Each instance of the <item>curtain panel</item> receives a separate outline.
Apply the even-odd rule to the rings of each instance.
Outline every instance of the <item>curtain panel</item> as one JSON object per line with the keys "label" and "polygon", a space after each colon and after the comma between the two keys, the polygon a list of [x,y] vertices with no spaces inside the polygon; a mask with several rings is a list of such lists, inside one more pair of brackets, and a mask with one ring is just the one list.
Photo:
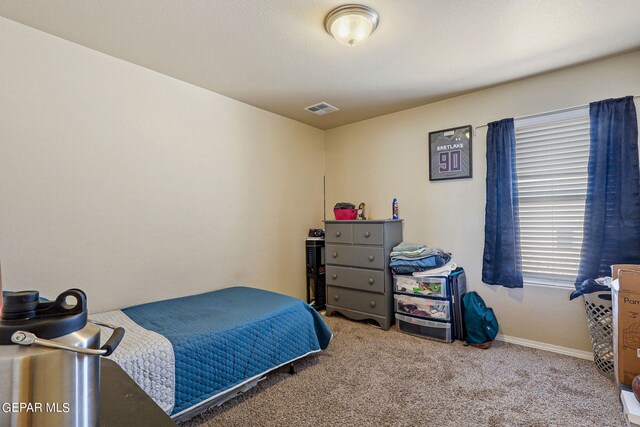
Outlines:
{"label": "curtain panel", "polygon": [[483,260],[482,281],[488,284],[500,285],[510,288],[522,288],[523,284],[518,211],[518,194],[515,157],[515,131],[513,117],[488,124],[486,151],[487,165],[486,190],[485,228],[485,239]]}
{"label": "curtain panel", "polygon": [[638,151],[638,127],[636,110],[632,96],[590,103],[590,149],[588,167],[588,177],[584,224],[584,233],[579,271],[576,282],[580,283],[586,279],[611,275],[610,265],[622,263],[640,264],[640,177]]}

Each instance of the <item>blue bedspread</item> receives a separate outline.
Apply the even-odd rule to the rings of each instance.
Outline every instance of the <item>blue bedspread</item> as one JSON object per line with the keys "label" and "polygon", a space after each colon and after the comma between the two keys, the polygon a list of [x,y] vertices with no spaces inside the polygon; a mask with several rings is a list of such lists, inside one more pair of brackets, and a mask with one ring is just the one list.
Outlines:
{"label": "blue bedspread", "polygon": [[174,349],[176,364],[175,403],[173,414],[179,413],[194,406],[211,397],[251,378],[308,353],[326,348],[332,336],[331,332],[319,314],[309,305],[298,299],[267,291],[245,287],[235,287],[203,294],[139,305],[124,309],[124,313],[140,326],[165,336],[171,343]]}

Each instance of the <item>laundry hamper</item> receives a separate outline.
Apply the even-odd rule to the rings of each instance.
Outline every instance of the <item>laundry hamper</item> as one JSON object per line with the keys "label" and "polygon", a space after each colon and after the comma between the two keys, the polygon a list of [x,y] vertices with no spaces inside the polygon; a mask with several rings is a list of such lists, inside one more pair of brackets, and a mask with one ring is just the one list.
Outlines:
{"label": "laundry hamper", "polygon": [[600,291],[583,295],[585,304],[586,315],[591,339],[594,356],[594,361],[599,371],[606,376],[612,379],[614,378],[613,329],[612,304],[611,299],[611,291]]}

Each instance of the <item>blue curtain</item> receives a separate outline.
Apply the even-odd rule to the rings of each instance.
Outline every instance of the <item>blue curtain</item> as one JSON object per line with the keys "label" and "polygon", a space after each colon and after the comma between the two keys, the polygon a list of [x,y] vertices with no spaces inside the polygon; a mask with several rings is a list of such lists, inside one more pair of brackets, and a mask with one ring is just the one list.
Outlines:
{"label": "blue curtain", "polygon": [[584,224],[584,234],[579,271],[577,282],[592,278],[611,275],[610,265],[621,263],[640,263],[640,179],[638,153],[638,128],[636,112],[633,97],[629,96],[624,98],[599,101],[590,104],[590,152],[588,166],[588,180]]}
{"label": "blue curtain", "polygon": [[523,288],[518,211],[518,198],[515,156],[515,139],[514,120],[510,118],[488,124],[487,143],[486,211],[485,216],[485,240],[483,260],[482,280],[486,283],[500,285],[511,288]]}

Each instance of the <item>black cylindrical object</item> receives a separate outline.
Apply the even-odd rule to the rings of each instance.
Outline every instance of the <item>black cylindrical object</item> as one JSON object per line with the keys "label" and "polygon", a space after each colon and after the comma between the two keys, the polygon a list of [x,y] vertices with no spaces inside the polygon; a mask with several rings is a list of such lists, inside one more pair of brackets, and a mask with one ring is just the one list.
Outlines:
{"label": "black cylindrical object", "polygon": [[323,310],[326,306],[326,285],[324,259],[324,249],[325,243],[323,239],[306,239],[306,264],[307,302],[313,305],[316,310]]}
{"label": "black cylindrical object", "polygon": [[37,308],[39,301],[39,292],[33,290],[8,293],[3,296],[2,312],[1,316],[2,320],[15,320],[28,319],[36,316],[36,308]]}

